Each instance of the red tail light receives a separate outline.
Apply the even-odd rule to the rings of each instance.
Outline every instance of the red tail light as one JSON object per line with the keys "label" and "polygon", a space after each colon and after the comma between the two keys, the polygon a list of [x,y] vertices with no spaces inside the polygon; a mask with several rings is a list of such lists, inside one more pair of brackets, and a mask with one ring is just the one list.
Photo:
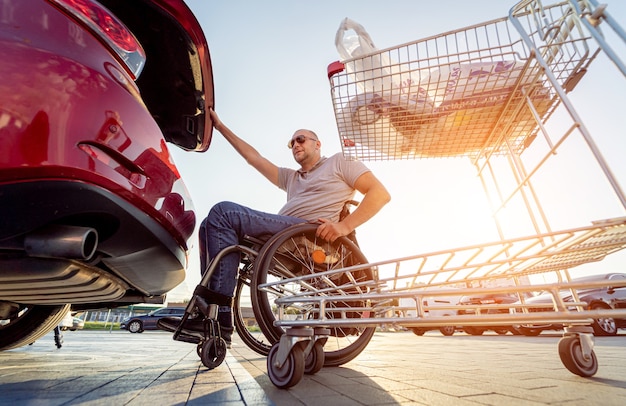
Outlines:
{"label": "red tail light", "polygon": [[59,6],[90,29],[95,35],[103,40],[120,58],[129,71],[135,79],[138,77],[145,63],[145,53],[141,45],[131,32],[119,19],[103,6],[94,0],[49,0]]}

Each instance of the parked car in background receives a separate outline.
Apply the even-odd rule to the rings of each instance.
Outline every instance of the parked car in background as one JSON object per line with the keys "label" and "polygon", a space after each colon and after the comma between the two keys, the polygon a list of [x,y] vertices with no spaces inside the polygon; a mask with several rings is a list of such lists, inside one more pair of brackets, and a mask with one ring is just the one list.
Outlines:
{"label": "parked car in background", "polygon": [[[515,303],[520,299],[517,293],[491,293],[487,294],[465,295],[459,301],[459,305],[467,305],[468,309],[461,309],[457,311],[457,315],[473,315],[477,314],[477,308],[468,306],[483,305],[503,305]],[[462,326],[463,330],[468,334],[473,335],[481,335],[488,330],[492,330],[501,335],[507,334],[510,330],[513,334],[518,334],[517,330],[512,326]],[[497,308],[489,308],[479,310],[483,314],[509,314],[511,310],[507,307],[499,307]]]}
{"label": "parked car in background", "polygon": [[206,151],[213,131],[208,109],[214,106],[212,69],[207,43],[200,25],[183,0],[3,0],[0,9],[0,124],[0,213],[0,351],[34,342],[57,326],[71,307],[72,311],[145,303],[165,303],[165,294],[185,279],[188,244],[196,222],[192,202],[169,150],[173,146],[189,151]]}
{"label": "parked car in background", "polygon": [[[459,296],[434,296],[425,298],[422,302],[424,309],[425,317],[441,317],[452,316],[456,314],[455,310],[451,308],[446,309],[445,306],[456,306],[460,298]],[[450,336],[454,334],[457,329],[457,327],[451,324],[439,327],[411,327],[410,329],[415,335],[422,336],[427,331],[434,330],[438,330],[445,336]],[[415,300],[404,298],[400,300],[400,305],[404,308],[416,308]],[[407,317],[415,317],[418,311],[410,309],[404,312]]]}
{"label": "parked car in background", "polygon": [[60,330],[65,331],[67,330],[74,331],[81,329],[83,329],[84,325],[84,321],[77,317],[73,316],[71,312],[68,312],[59,325]]}
{"label": "parked car in background", "polygon": [[185,307],[169,307],[155,310],[145,315],[134,316],[124,319],[120,324],[120,329],[125,329],[132,333],[141,333],[146,330],[156,330],[158,320],[164,317],[182,317],[185,311]]}
{"label": "parked car in background", "polygon": [[[580,301],[586,303],[586,309],[593,310],[626,308],[626,273],[607,273],[606,274],[594,275],[572,279],[570,283],[586,283],[606,281],[608,286],[602,287],[578,288],[576,292]],[[626,319],[616,319],[609,317],[594,320],[592,325],[595,335],[602,336],[609,336],[616,335],[619,328],[626,328]],[[549,306],[554,304],[554,296],[549,292],[544,292],[536,296],[525,300],[526,304],[532,306],[527,310],[534,312],[554,311],[554,308]],[[535,336],[546,330],[558,330],[564,327],[560,324],[527,324],[516,326],[517,330],[524,335]],[[564,302],[575,302],[574,298],[570,289],[565,289],[558,293]]]}
{"label": "parked car in background", "polygon": [[73,331],[79,330],[84,328],[84,321],[81,319],[77,317],[71,316],[71,313],[67,313],[70,315],[64,318],[59,325],[60,330],[64,331],[68,330]]}

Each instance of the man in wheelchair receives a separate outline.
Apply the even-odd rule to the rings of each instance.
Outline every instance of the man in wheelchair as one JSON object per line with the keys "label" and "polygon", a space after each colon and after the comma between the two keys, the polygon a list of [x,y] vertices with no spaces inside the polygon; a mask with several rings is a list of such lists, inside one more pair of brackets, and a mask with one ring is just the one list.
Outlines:
{"label": "man in wheelchair", "polygon": [[[362,162],[346,160],[340,152],[328,158],[321,156],[321,143],[314,132],[304,129],[297,130],[287,144],[300,168],[296,170],[277,166],[261,155],[256,149],[240,138],[221,121],[215,112],[210,111],[214,126],[245,160],[275,185],[287,192],[287,202],[277,214],[265,213],[231,202],[217,203],[200,225],[199,233],[201,269],[203,276],[211,260],[223,249],[238,244],[247,236],[263,239],[278,233],[290,226],[306,222],[320,223],[315,234],[319,237],[332,242],[340,237],[349,235],[359,226],[374,216],[391,198],[384,186]],[[206,303],[219,305],[218,320],[221,336],[229,346],[233,330],[231,307],[240,259],[239,253],[233,252],[222,258],[211,276],[208,288],[199,284],[194,293]],[[180,331],[187,336],[201,338],[204,330],[202,317],[186,319]],[[340,220],[340,215],[345,203],[353,198],[357,189],[364,196],[357,209]],[[164,318],[159,321],[159,328],[169,331],[177,331],[181,320],[177,318]]]}

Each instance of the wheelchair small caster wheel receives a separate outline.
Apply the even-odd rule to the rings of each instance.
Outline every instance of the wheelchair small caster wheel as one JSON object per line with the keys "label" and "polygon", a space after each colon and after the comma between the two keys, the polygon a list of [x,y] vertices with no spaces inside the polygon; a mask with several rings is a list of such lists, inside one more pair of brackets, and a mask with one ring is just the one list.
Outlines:
{"label": "wheelchair small caster wheel", "polygon": [[210,369],[213,369],[220,365],[224,360],[227,352],[227,347],[225,342],[222,338],[214,337],[216,338],[211,338],[204,342],[201,348],[200,353],[200,357],[203,365]]}
{"label": "wheelchair small caster wheel", "polygon": [[592,349],[589,356],[585,359],[579,337],[575,336],[566,336],[559,341],[558,348],[560,358],[565,367],[571,372],[582,377],[589,377],[594,375],[598,369],[598,362],[595,354]]}
{"label": "wheelchair small caster wheel", "polygon": [[322,343],[316,342],[313,346],[305,361],[304,373],[310,375],[315,374],[321,370],[324,365],[325,357],[324,349]]}
{"label": "wheelchair small caster wheel", "polygon": [[298,345],[292,347],[285,361],[282,366],[278,366],[277,359],[279,347],[279,343],[275,343],[271,348],[267,358],[267,368],[269,377],[272,383],[277,387],[283,389],[291,387],[300,382],[304,374],[305,362],[303,349]]}

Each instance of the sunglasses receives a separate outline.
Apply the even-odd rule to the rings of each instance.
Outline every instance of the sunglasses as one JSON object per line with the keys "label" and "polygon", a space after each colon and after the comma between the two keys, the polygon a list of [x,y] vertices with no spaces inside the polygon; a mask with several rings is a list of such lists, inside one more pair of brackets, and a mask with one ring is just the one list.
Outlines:
{"label": "sunglasses", "polygon": [[294,145],[295,141],[296,142],[299,144],[303,144],[307,139],[317,141],[317,139],[311,137],[307,137],[303,135],[299,135],[290,140],[287,145],[289,149],[292,149]]}

